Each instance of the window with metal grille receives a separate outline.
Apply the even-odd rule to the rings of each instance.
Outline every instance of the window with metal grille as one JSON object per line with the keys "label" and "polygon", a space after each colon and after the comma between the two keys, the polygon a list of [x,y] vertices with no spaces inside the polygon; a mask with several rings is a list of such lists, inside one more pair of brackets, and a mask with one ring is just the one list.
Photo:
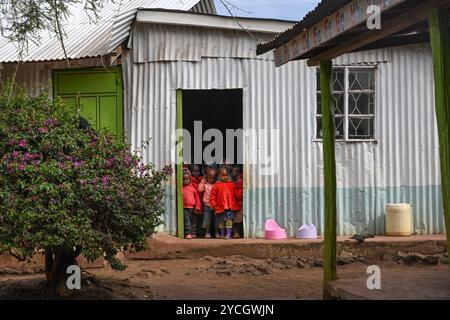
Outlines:
{"label": "window with metal grille", "polygon": [[[343,141],[365,141],[374,139],[375,101],[375,68],[371,67],[334,67],[332,73],[331,81],[332,91],[332,108],[335,120],[336,139]],[[316,139],[323,139],[322,120],[322,113],[320,83],[320,72],[318,69],[317,74],[317,109],[316,120],[317,126]]]}

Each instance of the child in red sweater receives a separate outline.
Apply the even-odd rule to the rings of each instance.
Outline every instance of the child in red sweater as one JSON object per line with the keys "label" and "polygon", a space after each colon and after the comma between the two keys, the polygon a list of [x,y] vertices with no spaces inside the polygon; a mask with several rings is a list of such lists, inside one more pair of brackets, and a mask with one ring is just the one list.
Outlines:
{"label": "child in red sweater", "polygon": [[191,183],[195,186],[193,187],[198,188],[198,186],[203,179],[201,166],[199,165],[195,165],[195,164],[190,166],[191,176]]}
{"label": "child in red sweater", "polygon": [[211,208],[215,211],[216,225],[217,231],[216,238],[224,238],[226,233],[226,238],[230,240],[232,233],[234,214],[235,211],[240,209],[235,197],[235,184],[230,180],[227,168],[223,167],[218,172],[219,181],[215,183],[211,191],[210,200]]}
{"label": "child in red sweater", "polygon": [[203,223],[203,227],[206,231],[205,238],[211,238],[211,230],[214,230],[215,227],[214,222],[214,213],[211,208],[210,199],[211,192],[214,185],[216,181],[216,170],[212,168],[208,167],[206,171],[205,177],[200,183],[198,187],[198,191],[203,194],[203,199],[202,197],[204,208]]}
{"label": "child in red sweater", "polygon": [[196,232],[196,236],[200,237],[204,235],[204,231],[202,227],[204,216],[203,192],[199,192],[198,189],[200,183],[203,179],[202,170],[202,166],[195,164],[193,164],[189,166],[191,173],[191,182],[194,187],[198,191],[200,199],[200,209],[194,211],[194,218],[195,222],[194,223],[197,227]]}
{"label": "child in red sweater", "polygon": [[243,212],[242,208],[243,202],[243,185],[242,172],[240,166],[234,166],[232,169],[232,179],[235,185],[235,195],[239,208],[239,210],[235,213],[235,217],[233,223],[233,238],[243,238]]}
{"label": "child in red sweater", "polygon": [[191,239],[195,237],[196,233],[195,215],[195,211],[199,212],[201,208],[200,198],[197,190],[194,186],[191,181],[191,172],[187,168],[183,168],[183,191],[182,189],[183,196],[184,220],[184,234],[187,239]]}

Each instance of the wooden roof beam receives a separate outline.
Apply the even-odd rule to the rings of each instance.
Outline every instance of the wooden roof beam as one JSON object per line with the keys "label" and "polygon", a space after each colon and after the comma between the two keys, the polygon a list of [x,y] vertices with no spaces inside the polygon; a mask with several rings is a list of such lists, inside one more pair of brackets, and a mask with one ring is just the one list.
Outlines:
{"label": "wooden roof beam", "polygon": [[330,60],[342,55],[353,51],[394,34],[423,21],[427,19],[429,10],[434,7],[450,6],[450,0],[429,0],[409,10],[409,11],[398,16],[394,19],[382,24],[382,28],[379,30],[365,32],[339,45],[308,60],[308,66],[318,66],[322,60],[323,61]]}

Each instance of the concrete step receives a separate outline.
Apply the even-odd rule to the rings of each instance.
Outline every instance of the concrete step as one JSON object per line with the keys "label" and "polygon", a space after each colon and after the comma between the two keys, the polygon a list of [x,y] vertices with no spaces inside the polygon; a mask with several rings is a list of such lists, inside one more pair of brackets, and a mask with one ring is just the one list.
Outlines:
{"label": "concrete step", "polygon": [[450,300],[450,268],[441,266],[441,268],[431,269],[430,267],[419,270],[396,271],[381,269],[381,289],[369,290],[367,286],[367,279],[370,275],[356,279],[339,279],[335,281],[328,282],[325,287],[332,299],[343,300]]}
{"label": "concrete step", "polygon": [[[175,259],[202,258],[206,256],[219,257],[224,257],[240,255],[256,259],[274,259],[282,257],[298,257],[316,260],[321,264],[323,239],[309,240],[289,239],[276,241],[260,239],[234,239],[230,240],[212,239],[200,239],[186,240],[163,234],[158,234],[148,241],[149,248],[143,252],[135,253],[125,253],[124,260],[131,259],[149,260],[154,259]],[[413,262],[422,256],[444,255],[447,250],[445,235],[426,235],[424,236],[398,237],[386,237],[382,236],[367,240],[363,243],[359,243],[349,237],[338,237],[337,249],[338,263],[344,264],[348,262],[359,261],[394,260],[399,257]],[[37,253],[31,261],[20,262],[9,254],[0,254],[0,269],[5,268],[19,270],[44,270],[44,258],[42,253]],[[88,262],[83,256],[77,260],[83,268],[101,268],[108,264],[102,258],[94,262]]]}
{"label": "concrete step", "polygon": [[[236,255],[242,255],[258,259],[272,259],[285,256],[301,256],[321,259],[323,239],[310,240],[288,239],[284,240],[242,239],[223,240],[219,239],[200,239],[186,240],[163,234],[156,234],[149,242],[149,249],[140,253],[126,254],[126,259],[164,259],[187,258],[200,258],[205,256],[222,257]],[[349,237],[338,237],[337,250],[338,255],[347,253],[365,257],[371,260],[387,259],[391,256],[397,255],[400,251],[407,252],[413,252],[425,255],[441,254],[447,251],[446,239],[445,235],[416,235],[408,237],[391,237],[381,236],[370,239],[361,244]]]}

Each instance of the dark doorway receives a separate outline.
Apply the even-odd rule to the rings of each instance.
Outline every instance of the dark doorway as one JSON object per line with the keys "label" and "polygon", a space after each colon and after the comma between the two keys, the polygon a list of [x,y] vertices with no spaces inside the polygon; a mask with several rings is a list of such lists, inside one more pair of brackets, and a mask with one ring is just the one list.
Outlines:
{"label": "dark doorway", "polygon": [[[183,90],[183,128],[188,130],[193,140],[194,136],[194,123],[201,120],[202,126],[202,136],[208,129],[219,129],[224,139],[224,145],[223,152],[224,158],[233,162],[233,164],[242,165],[242,159],[237,158],[239,154],[242,154],[243,150],[242,139],[234,139],[234,152],[233,159],[229,158],[226,151],[226,129],[238,130],[243,128],[243,94],[242,89],[233,89],[231,90]],[[193,145],[191,148],[186,148],[184,153],[185,163],[196,163],[195,158],[195,149]],[[204,141],[202,151],[212,142]]]}
{"label": "dark doorway", "polygon": [[[192,169],[194,165],[199,165],[202,176],[207,172],[208,166],[219,167],[225,164],[229,165],[230,177],[235,184],[237,190],[243,190],[243,89],[230,89],[228,90],[179,90],[177,98],[177,117],[182,117],[182,127],[185,131],[183,138],[183,165]],[[206,228],[201,214],[195,216],[195,225],[203,225],[196,230],[196,237],[210,237],[218,237],[217,229],[214,221]],[[234,212],[233,225],[233,237],[244,238],[243,221],[242,194],[238,197],[241,210]],[[180,204],[183,185],[182,181],[177,181],[178,205],[178,235],[182,235],[183,206]],[[217,140],[215,135],[219,135],[223,142],[222,149],[210,146]],[[203,156],[206,150],[211,150],[211,154],[215,159],[214,163]],[[181,128],[181,119],[177,118],[177,128]],[[206,136],[211,131],[216,132],[209,137]],[[177,180],[181,179],[183,174],[179,174]],[[206,206],[202,205],[203,211]],[[181,166],[177,169],[181,171]]]}

